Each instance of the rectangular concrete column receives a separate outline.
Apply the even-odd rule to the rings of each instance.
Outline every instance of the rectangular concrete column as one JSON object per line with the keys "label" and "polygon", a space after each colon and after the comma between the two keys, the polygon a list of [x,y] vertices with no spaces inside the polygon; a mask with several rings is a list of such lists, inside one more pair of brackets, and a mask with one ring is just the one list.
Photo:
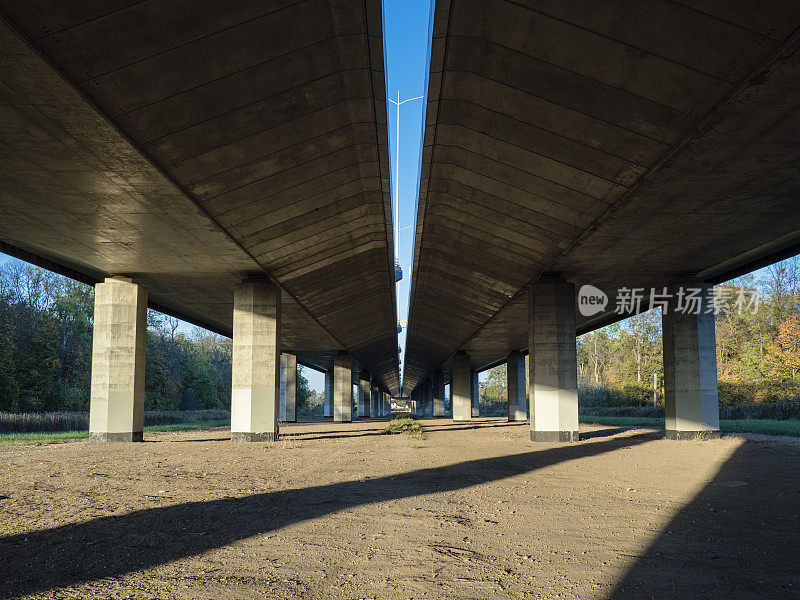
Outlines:
{"label": "rectangular concrete column", "polygon": [[280,365],[281,369],[280,408],[280,421],[287,422],[297,422],[296,405],[297,371],[297,366],[296,355],[282,352]]}
{"label": "rectangular concrete column", "polygon": [[325,372],[325,386],[323,402],[323,417],[327,418],[331,418],[333,415],[334,380],[333,374],[333,370]]}
{"label": "rectangular concrete column", "polygon": [[380,390],[376,387],[372,386],[370,390],[370,415],[373,417],[380,417]]}
{"label": "rectangular concrete column", "polygon": [[278,439],[279,429],[278,423],[280,402],[280,288],[266,279],[250,279],[237,286],[234,291],[231,427],[231,437],[233,441],[274,441]]}
{"label": "rectangular concrete column", "polygon": [[147,291],[127,277],[108,278],[95,286],[95,295],[90,407],[90,442],[142,441],[144,405]]}
{"label": "rectangular concrete column", "polygon": [[441,371],[435,371],[432,378],[433,386],[433,417],[443,417],[445,414],[445,393],[444,378]]}
{"label": "rectangular concrete column", "polygon": [[479,379],[479,374],[475,371],[471,371],[471,411],[472,417],[479,417],[479,402],[480,398]]}
{"label": "rectangular concrete column", "polygon": [[433,382],[431,377],[425,383],[424,389],[425,395],[425,402],[424,417],[433,417],[433,406],[434,402],[433,393]]}
{"label": "rectangular concrete column", "polygon": [[334,364],[334,373],[333,416],[334,422],[348,422],[352,421],[352,358],[344,352],[336,356]]}
{"label": "rectangular concrete column", "polygon": [[[692,281],[686,281],[669,287],[668,292],[673,300],[662,314],[666,437],[670,439],[691,439],[697,437],[719,437],[719,416],[715,329],[715,316],[706,313],[713,301],[713,286]],[[697,310],[681,311],[674,301],[682,288],[686,294],[691,290],[699,290],[700,301]]]}
{"label": "rectangular concrete column", "polygon": [[365,375],[363,372],[358,380],[358,416],[368,418],[370,417],[370,398],[371,386],[369,376],[364,379]]}
{"label": "rectangular concrete column", "polygon": [[531,440],[547,442],[578,441],[577,363],[576,350],[575,299],[574,285],[558,280],[549,280],[528,286],[529,360],[529,376],[531,412],[530,417]]}
{"label": "rectangular concrete column", "polygon": [[452,392],[453,416],[453,421],[467,421],[472,419],[472,380],[470,368],[470,360],[468,355],[464,353],[458,353],[453,356],[452,363],[452,381],[451,388]]}
{"label": "rectangular concrete column", "polygon": [[508,421],[525,421],[527,417],[526,383],[525,368],[525,356],[516,352],[509,355],[507,363],[507,383],[508,405]]}

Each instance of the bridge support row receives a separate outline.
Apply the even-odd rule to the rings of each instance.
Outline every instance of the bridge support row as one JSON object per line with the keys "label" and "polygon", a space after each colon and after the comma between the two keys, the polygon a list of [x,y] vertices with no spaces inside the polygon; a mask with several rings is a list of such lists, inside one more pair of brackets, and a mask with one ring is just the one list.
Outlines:
{"label": "bridge support row", "polygon": [[[275,441],[279,436],[279,422],[295,422],[297,418],[297,357],[291,352],[280,353],[281,289],[264,278],[252,278],[237,286],[234,293],[231,422],[231,438],[235,441]],[[94,442],[121,441],[143,441],[147,290],[126,277],[112,277],[96,285],[90,412],[90,440]],[[352,359],[344,352],[335,357],[333,371],[326,373],[323,414],[337,422],[352,421]],[[363,378],[359,383],[358,415],[367,417],[389,414],[388,396]]]}
{"label": "bridge support row", "polygon": [[[508,356],[508,421],[530,420],[530,436],[532,441],[553,442],[578,441],[578,416],[575,290],[573,285],[555,278],[531,285],[528,291],[528,338],[529,346],[528,387],[529,407],[526,394],[525,359],[519,352]],[[667,290],[670,297],[678,298],[678,286],[700,289],[700,307],[690,312],[681,311],[673,306],[666,307],[663,314],[666,438],[683,439],[719,436],[719,422],[714,317],[709,305],[711,286],[692,281],[684,281]],[[477,415],[477,375],[471,370],[469,354],[458,352],[452,358],[452,385],[453,417],[454,421],[466,421]]]}

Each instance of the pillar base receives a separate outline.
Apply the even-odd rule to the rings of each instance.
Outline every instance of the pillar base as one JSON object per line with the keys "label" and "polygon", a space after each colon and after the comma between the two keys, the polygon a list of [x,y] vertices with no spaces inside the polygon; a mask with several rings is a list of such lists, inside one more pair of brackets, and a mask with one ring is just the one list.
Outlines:
{"label": "pillar base", "polygon": [[579,431],[530,431],[530,438],[532,442],[574,442],[579,441]]}
{"label": "pillar base", "polygon": [[527,421],[528,418],[526,412],[518,411],[508,416],[508,422],[518,422]]}
{"label": "pillar base", "polygon": [[120,433],[90,432],[89,439],[90,443],[102,443],[125,442],[143,442],[143,432],[124,432]]}
{"label": "pillar base", "polygon": [[248,432],[231,432],[231,442],[271,442],[278,441],[279,437],[279,433],[271,432],[258,433]]}
{"label": "pillar base", "polygon": [[669,440],[701,440],[720,439],[720,430],[702,430],[696,431],[674,430],[666,430],[665,438]]}

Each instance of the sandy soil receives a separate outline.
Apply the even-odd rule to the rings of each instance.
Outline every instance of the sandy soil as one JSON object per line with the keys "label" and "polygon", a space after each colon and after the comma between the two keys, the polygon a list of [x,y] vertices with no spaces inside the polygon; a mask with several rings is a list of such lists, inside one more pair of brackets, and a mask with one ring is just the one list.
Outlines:
{"label": "sandy soil", "polygon": [[84,442],[0,449],[0,598],[377,598],[800,598],[800,440],[733,437],[704,442],[670,442],[651,430],[587,427],[582,442],[562,445],[529,443],[527,425],[484,418],[467,427],[448,420],[423,420],[427,439],[379,435],[383,421],[362,421],[354,424],[306,423],[286,426],[287,440],[274,444],[230,444],[225,430],[149,435],[145,444],[90,445]]}

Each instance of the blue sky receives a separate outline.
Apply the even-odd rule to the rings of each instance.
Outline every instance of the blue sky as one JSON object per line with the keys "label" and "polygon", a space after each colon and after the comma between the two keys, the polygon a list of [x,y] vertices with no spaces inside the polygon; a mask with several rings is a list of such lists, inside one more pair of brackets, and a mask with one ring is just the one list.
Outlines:
{"label": "blue sky", "polygon": [[[399,260],[404,273],[403,280],[398,284],[397,293],[399,318],[403,320],[407,318],[410,284],[419,178],[419,166],[422,138],[422,129],[427,91],[428,51],[430,36],[431,0],[384,0],[383,5],[387,95],[395,100],[399,91],[401,100],[423,95],[423,99],[402,104],[400,111],[400,133],[399,178],[396,169],[395,139],[397,130],[396,107],[389,102],[387,106],[391,154],[392,186],[399,180],[399,218],[401,231],[399,237]],[[400,334],[400,346],[405,348],[405,331]]]}

